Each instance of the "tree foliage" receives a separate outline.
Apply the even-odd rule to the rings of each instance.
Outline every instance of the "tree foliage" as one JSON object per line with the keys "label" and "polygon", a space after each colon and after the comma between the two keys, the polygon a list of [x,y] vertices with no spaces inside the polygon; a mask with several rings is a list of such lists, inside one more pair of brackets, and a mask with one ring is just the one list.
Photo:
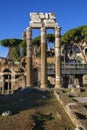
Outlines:
{"label": "tree foliage", "polygon": [[[39,36],[35,37],[32,41],[32,44],[36,46],[40,46],[41,42],[41,36]],[[46,41],[48,42],[52,42],[52,44],[55,40],[55,38],[54,34],[47,34],[46,37]]]}
{"label": "tree foliage", "polygon": [[14,60],[18,60],[20,56],[20,48],[18,47],[13,47],[12,51],[12,55],[14,59]]}
{"label": "tree foliage", "polygon": [[72,29],[68,31],[63,35],[61,39],[62,43],[81,43],[86,42],[87,44],[87,26],[85,25],[86,26],[81,26],[77,28]]}
{"label": "tree foliage", "polygon": [[39,36],[35,37],[32,41],[32,44],[35,46],[40,46],[41,42],[41,36]]}
{"label": "tree foliage", "polygon": [[11,47],[14,46],[12,47],[17,46],[23,41],[21,39],[17,39],[13,38],[15,39],[4,39],[0,41],[0,45],[4,46],[5,47]]}
{"label": "tree foliage", "polygon": [[62,44],[66,44],[67,45],[71,44],[71,48],[74,53],[74,48],[76,48],[77,47],[82,55],[83,56],[83,60],[86,64],[86,59],[85,55],[83,51],[83,46],[82,46],[84,42],[87,44],[87,26],[86,25],[82,26],[81,26],[77,28],[72,29],[68,31],[62,36],[61,40]]}
{"label": "tree foliage", "polygon": [[21,47],[23,52],[22,52],[24,57],[25,55],[26,57],[26,40],[23,40],[19,45],[19,47]]}
{"label": "tree foliage", "polygon": [[54,43],[55,39],[55,35],[53,34],[47,34],[46,37],[47,41],[53,43]]}
{"label": "tree foliage", "polygon": [[26,48],[26,41],[20,40],[22,39],[18,39],[12,38],[14,39],[4,39],[0,41],[0,45],[5,46],[3,47],[8,47],[8,48],[12,47],[12,56],[15,60],[16,59],[20,56],[20,46],[23,50],[23,56],[27,55],[26,54],[26,50],[25,52]]}

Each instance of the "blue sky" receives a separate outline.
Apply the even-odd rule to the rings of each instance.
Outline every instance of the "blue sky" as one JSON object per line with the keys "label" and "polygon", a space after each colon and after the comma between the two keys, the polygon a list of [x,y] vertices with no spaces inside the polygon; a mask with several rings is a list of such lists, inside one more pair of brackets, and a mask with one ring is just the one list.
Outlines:
{"label": "blue sky", "polygon": [[[29,17],[29,13],[32,12],[54,12],[56,15],[56,19],[59,25],[60,26],[62,27],[61,34],[63,34],[67,31],[73,28],[83,25],[87,25],[87,0],[1,0],[0,3],[0,40],[7,38],[22,38],[22,33],[29,25],[30,18]],[[0,56],[5,56],[6,58],[7,53],[7,49],[0,47]],[[33,36],[36,36],[36,33],[40,35],[40,30],[39,32],[34,30],[33,32]]]}

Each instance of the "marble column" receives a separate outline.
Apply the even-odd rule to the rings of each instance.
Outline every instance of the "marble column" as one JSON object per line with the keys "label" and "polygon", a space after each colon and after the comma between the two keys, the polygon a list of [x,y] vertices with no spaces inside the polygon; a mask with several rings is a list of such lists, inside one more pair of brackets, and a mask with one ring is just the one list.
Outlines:
{"label": "marble column", "polygon": [[43,27],[41,29],[41,88],[46,88],[47,86],[47,67],[46,69],[47,64],[46,53],[46,29],[47,28]]}
{"label": "marble column", "polygon": [[60,52],[61,54],[60,47],[60,27],[56,27],[55,30],[55,88],[60,88],[61,86],[61,75],[60,62]]}
{"label": "marble column", "polygon": [[26,87],[31,87],[32,85],[32,28],[30,27],[28,27],[26,33],[26,45],[27,43],[26,50]]}

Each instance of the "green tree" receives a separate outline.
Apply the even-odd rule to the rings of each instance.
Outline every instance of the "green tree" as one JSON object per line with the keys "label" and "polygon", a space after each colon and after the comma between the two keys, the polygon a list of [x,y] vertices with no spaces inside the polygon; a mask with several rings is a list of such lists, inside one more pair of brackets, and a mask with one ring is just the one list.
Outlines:
{"label": "green tree", "polygon": [[12,50],[12,55],[14,59],[15,60],[19,60],[20,54],[20,53],[19,49],[20,51],[19,47],[13,47]]}
{"label": "green tree", "polygon": [[[4,39],[0,41],[0,45],[5,46],[3,47],[8,47],[9,49],[9,51],[10,55],[11,53],[13,58],[12,59],[16,60],[17,57],[17,60],[19,56],[20,58],[20,50],[19,46],[23,41],[21,39],[17,39],[13,38],[14,39]],[[12,52],[10,52],[11,51],[12,49]]]}
{"label": "green tree", "polygon": [[[35,37],[32,41],[32,44],[35,46],[40,46],[41,42],[41,36],[39,36]],[[46,41],[49,42],[54,43],[55,39],[55,38],[54,34],[47,34],[46,37]]]}
{"label": "green tree", "polygon": [[[40,55],[41,41],[41,36],[39,36],[35,37],[32,41],[33,47],[34,45],[35,53],[36,55]],[[54,44],[55,38],[54,34],[47,34],[46,36],[46,40],[47,46],[50,46],[50,44]]]}
{"label": "green tree", "polygon": [[23,51],[23,57],[26,56],[26,41],[24,39],[21,43],[20,41],[19,47],[21,47]]}
{"label": "green tree", "polygon": [[47,41],[47,45],[48,49],[52,48],[54,46],[55,40],[55,35],[53,34],[47,34],[46,37]]}
{"label": "green tree", "polygon": [[35,37],[32,41],[32,43],[34,46],[38,46],[39,47],[41,43],[41,36],[39,36]]}
{"label": "green tree", "polygon": [[66,32],[61,38],[62,45],[63,44],[67,45],[65,44],[71,44],[71,47],[73,51],[73,47],[74,49],[76,45],[77,46],[82,54],[84,62],[86,62],[86,60],[85,56],[83,52],[83,47],[82,46],[84,42],[87,44],[87,26],[85,25],[86,26],[81,26],[77,28],[72,29]]}
{"label": "green tree", "polygon": [[13,38],[14,39],[4,39],[0,41],[0,45],[4,46],[5,47],[14,47],[19,45],[22,41],[21,39],[17,39]]}

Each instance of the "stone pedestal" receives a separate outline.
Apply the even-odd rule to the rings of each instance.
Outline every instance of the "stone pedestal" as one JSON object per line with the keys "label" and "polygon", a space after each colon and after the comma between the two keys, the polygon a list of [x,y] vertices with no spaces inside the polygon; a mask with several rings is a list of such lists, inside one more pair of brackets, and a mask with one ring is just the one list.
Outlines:
{"label": "stone pedestal", "polygon": [[26,33],[26,38],[27,48],[26,53],[27,51],[26,58],[26,85],[27,87],[31,87],[32,85],[32,28],[30,27],[28,27]]}
{"label": "stone pedestal", "polygon": [[61,86],[61,75],[60,62],[60,28],[56,27],[55,30],[55,88],[60,88]]}
{"label": "stone pedestal", "polygon": [[47,28],[43,27],[41,29],[41,88],[46,88],[47,86],[47,68],[46,70],[47,65],[46,52],[46,29]]}

